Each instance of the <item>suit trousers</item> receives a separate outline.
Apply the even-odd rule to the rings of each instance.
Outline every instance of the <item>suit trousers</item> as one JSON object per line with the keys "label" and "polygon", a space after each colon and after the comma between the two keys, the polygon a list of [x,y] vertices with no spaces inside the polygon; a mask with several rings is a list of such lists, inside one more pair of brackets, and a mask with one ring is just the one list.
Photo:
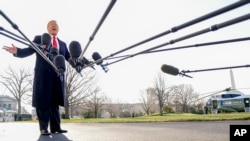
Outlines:
{"label": "suit trousers", "polygon": [[58,105],[54,105],[52,106],[48,109],[38,108],[36,108],[37,118],[38,116],[40,130],[48,130],[48,126],[50,123],[50,131],[52,130],[56,131],[55,130],[61,129],[60,124],[61,121],[60,120],[59,106]]}

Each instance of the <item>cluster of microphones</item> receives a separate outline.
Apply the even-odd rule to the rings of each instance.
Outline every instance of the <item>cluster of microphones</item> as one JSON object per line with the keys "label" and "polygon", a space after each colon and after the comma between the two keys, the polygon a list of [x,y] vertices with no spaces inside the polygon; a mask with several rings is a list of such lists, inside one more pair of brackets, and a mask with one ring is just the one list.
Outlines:
{"label": "cluster of microphones", "polygon": [[88,67],[92,67],[90,68],[95,69],[94,66],[94,64],[100,65],[105,72],[108,72],[108,68],[103,64],[103,61],[101,56],[98,52],[94,52],[92,55],[92,59],[95,61],[90,61],[84,57],[80,57],[82,52],[82,49],[80,43],[77,41],[72,41],[69,45],[69,49],[71,56],[68,62],[70,63],[72,67],[76,69],[76,71],[80,73],[83,68]]}
{"label": "cluster of microphones", "polygon": [[[90,67],[94,69],[94,64],[100,65],[105,72],[108,72],[108,68],[103,63],[102,57],[101,56],[98,52],[94,52],[92,55],[92,59],[95,61],[90,61],[84,57],[81,58],[80,56],[82,52],[82,49],[80,43],[77,41],[72,41],[71,43],[70,41],[69,47],[70,57],[68,61],[71,66],[79,73],[81,72],[83,68],[88,67]],[[41,38],[41,45],[38,45],[38,46],[46,55],[55,65],[61,73],[65,72],[66,68],[65,64],[65,60],[64,56],[59,54],[59,52],[58,48],[52,46],[51,43],[51,37],[48,33],[44,33]]]}
{"label": "cluster of microphones", "polygon": [[41,40],[41,44],[39,45],[35,45],[44,52],[49,59],[49,60],[53,62],[57,68],[57,73],[60,75],[64,73],[66,69],[65,63],[65,59],[64,56],[59,54],[59,52],[58,48],[52,46],[51,43],[51,37],[48,33],[44,33],[43,35],[42,33]]}

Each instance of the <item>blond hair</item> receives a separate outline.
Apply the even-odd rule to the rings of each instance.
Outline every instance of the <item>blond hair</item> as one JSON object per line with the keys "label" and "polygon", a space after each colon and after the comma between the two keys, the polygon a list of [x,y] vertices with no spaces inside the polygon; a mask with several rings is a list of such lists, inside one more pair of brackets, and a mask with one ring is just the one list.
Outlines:
{"label": "blond hair", "polygon": [[47,29],[50,23],[55,22],[57,25],[57,21],[55,20],[50,20],[47,24]]}

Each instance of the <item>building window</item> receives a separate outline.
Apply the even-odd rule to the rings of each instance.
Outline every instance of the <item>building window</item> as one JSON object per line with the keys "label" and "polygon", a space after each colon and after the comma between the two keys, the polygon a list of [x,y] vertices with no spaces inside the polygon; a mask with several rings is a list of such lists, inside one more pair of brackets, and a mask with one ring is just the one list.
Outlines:
{"label": "building window", "polygon": [[11,109],[11,104],[8,104],[8,109]]}

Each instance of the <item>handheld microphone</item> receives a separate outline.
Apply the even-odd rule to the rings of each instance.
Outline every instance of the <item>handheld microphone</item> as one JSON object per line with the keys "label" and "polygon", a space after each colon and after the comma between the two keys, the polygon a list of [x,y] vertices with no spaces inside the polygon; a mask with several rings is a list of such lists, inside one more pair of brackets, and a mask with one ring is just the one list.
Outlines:
{"label": "handheld microphone", "polygon": [[54,59],[54,63],[57,68],[58,72],[57,72],[59,75],[62,82],[63,80],[63,75],[66,69],[65,60],[64,56],[62,55],[57,55]]}
{"label": "handheld microphone", "polygon": [[177,75],[179,74],[179,69],[170,65],[163,64],[161,67],[161,70],[165,73],[176,76]]}
{"label": "handheld microphone", "polygon": [[102,68],[105,72],[105,73],[108,72],[109,69],[103,64],[103,60],[99,61],[98,60],[102,59],[101,55],[97,52],[95,52],[92,54],[92,58],[95,62],[96,60],[96,64],[101,66]]}

